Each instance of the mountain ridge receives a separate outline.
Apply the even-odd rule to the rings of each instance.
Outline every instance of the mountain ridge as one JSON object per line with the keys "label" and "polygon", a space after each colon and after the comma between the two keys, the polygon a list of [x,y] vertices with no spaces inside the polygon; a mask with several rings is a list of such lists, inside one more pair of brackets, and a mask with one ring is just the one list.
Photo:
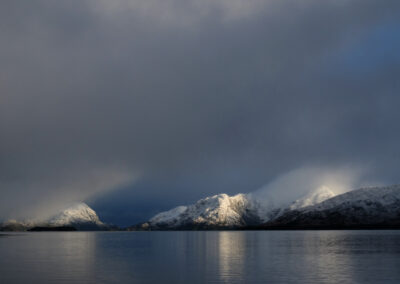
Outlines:
{"label": "mountain ridge", "polygon": [[290,228],[309,228],[332,227],[339,228],[362,227],[393,227],[400,226],[400,185],[393,185],[391,186],[362,188],[341,194],[317,204],[294,210],[288,212],[262,225],[266,229],[275,227]]}
{"label": "mountain ridge", "polygon": [[335,195],[329,188],[323,187],[309,192],[301,198],[287,204],[282,204],[277,207],[273,206],[269,208],[250,194],[244,194],[240,193],[232,196],[223,193],[201,199],[195,203],[187,206],[179,206],[167,211],[162,212],[157,214],[146,222],[133,226],[127,229],[134,230],[187,230],[210,229],[236,229],[248,226],[254,226],[275,218],[294,208],[298,208],[319,202]]}

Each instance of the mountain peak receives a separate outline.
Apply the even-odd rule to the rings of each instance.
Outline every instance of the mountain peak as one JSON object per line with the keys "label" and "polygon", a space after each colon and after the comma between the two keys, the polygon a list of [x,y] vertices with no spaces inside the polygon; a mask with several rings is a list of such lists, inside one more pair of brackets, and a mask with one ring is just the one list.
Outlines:
{"label": "mountain peak", "polygon": [[168,229],[177,228],[184,228],[193,226],[197,228],[230,227],[246,224],[244,219],[251,204],[251,202],[245,194],[239,194],[232,196],[223,193],[211,196],[199,200],[194,204],[186,206],[179,206],[167,211],[159,213],[153,217],[141,227],[148,227],[157,229],[164,228]]}
{"label": "mountain peak", "polygon": [[91,224],[103,226],[104,224],[100,220],[95,211],[89,207],[86,203],[81,202],[79,203],[75,203],[66,209],[62,211],[50,219],[49,222],[52,226],[62,226],[74,224]]}

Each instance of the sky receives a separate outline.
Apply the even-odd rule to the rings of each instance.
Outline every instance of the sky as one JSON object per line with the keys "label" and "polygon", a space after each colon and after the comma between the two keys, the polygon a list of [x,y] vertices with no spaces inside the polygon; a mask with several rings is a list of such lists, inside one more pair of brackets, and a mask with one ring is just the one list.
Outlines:
{"label": "sky", "polygon": [[[340,190],[369,185],[399,183],[400,146],[400,2],[396,0],[303,0],[113,0],[29,1],[3,0],[0,15],[0,218],[42,218],[73,201],[85,201],[95,209],[104,221],[120,225],[129,225],[145,220],[160,211],[218,193],[251,192],[280,185],[289,193],[312,184],[310,180],[339,185]],[[315,177],[329,177],[327,181]]]}

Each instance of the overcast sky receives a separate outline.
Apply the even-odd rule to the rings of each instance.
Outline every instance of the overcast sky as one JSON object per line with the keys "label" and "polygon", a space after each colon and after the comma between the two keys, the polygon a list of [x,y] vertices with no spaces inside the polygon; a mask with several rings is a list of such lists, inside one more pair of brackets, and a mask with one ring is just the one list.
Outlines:
{"label": "overcast sky", "polygon": [[[350,186],[400,183],[400,1],[344,0],[321,1],[261,0],[119,0],[33,1],[3,0],[0,16],[0,218],[23,218],[44,216],[69,202],[86,200],[108,222],[128,224],[143,220],[162,210],[220,192],[233,193],[254,191],[292,172],[308,168],[357,173]],[[307,178],[301,175],[290,190]]]}

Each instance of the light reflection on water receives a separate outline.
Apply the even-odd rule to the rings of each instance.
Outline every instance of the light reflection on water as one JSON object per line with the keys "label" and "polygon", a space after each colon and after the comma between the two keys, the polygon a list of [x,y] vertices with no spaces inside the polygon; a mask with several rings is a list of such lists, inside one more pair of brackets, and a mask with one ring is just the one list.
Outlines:
{"label": "light reflection on water", "polygon": [[400,231],[256,231],[252,232],[226,231],[222,232],[60,232],[9,234],[0,239],[0,283],[340,283],[400,283]]}
{"label": "light reflection on water", "polygon": [[246,249],[245,237],[246,235],[242,233],[234,233],[225,231],[218,234],[218,256],[217,254],[218,262],[219,277],[224,283],[229,283],[232,278],[239,280],[241,280],[244,272],[245,249]]}

